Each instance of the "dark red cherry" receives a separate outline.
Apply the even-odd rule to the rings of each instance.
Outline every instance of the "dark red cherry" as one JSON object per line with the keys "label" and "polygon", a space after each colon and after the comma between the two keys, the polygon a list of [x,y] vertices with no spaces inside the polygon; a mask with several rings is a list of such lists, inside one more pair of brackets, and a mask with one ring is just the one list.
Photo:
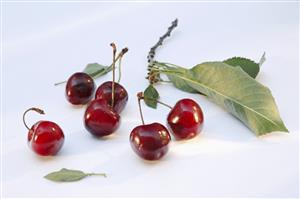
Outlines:
{"label": "dark red cherry", "polygon": [[168,145],[171,139],[170,135],[166,127],[165,128],[162,124],[156,123],[151,123],[153,124],[142,125],[135,127],[132,131],[130,135],[130,141],[132,149],[137,153],[137,155],[144,159],[149,160],[157,160],[163,157],[168,151]]}
{"label": "dark red cherry", "polygon": [[94,92],[95,88],[95,84],[93,78],[87,74],[82,72],[77,72],[72,75],[68,80],[66,86],[66,97],[68,101],[72,104],[76,105],[80,105],[88,103],[93,97]]}
{"label": "dark red cherry", "polygon": [[119,114],[115,112],[107,102],[105,99],[94,99],[88,106],[85,112],[84,117],[84,124],[86,129],[92,134],[96,136],[101,137],[109,135],[116,131],[116,130],[119,126],[120,122],[120,118]]}
{"label": "dark red cherry", "polygon": [[[113,110],[118,113],[120,113],[124,108],[127,103],[128,99],[128,94],[125,88],[121,85],[115,82],[115,86],[114,84],[115,90],[115,94],[114,99]],[[99,86],[96,92],[95,97],[97,99],[105,99],[111,106],[112,102],[112,86],[113,82],[111,81],[107,81]]]}
{"label": "dark red cherry", "polygon": [[62,148],[64,141],[64,134],[62,130],[56,123],[49,121],[40,121],[36,123],[29,129],[25,122],[25,114],[30,111],[35,111],[41,114],[44,114],[43,110],[36,108],[31,108],[26,111],[25,112],[23,116],[23,121],[27,129],[29,130],[28,135],[28,143],[30,147],[36,153],[43,156],[48,156],[57,154],[60,149]]}
{"label": "dark red cherry", "polygon": [[199,105],[194,101],[190,99],[183,99],[179,101],[178,101],[168,115],[167,120],[168,125],[170,128],[176,139],[180,140],[185,139],[189,139],[194,137],[201,132],[203,124],[204,119],[203,117],[203,113]]}

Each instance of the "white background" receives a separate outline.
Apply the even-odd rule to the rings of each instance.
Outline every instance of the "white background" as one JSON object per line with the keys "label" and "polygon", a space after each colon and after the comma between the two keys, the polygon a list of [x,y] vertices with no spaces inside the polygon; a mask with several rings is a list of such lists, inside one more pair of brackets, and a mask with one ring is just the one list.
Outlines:
{"label": "white background", "polygon": [[[299,107],[299,55],[299,12],[298,3],[124,3],[12,3],[6,2],[3,6],[3,53],[2,84],[3,99],[2,158],[3,170],[2,183],[4,196],[129,196],[248,196],[296,197],[299,193],[298,111]],[[222,60],[234,56],[245,56],[257,61],[265,50],[267,59],[263,66],[257,80],[270,88],[279,108],[282,118],[290,132],[289,134],[274,133],[258,138],[240,122],[204,97],[182,92],[169,85],[158,85],[162,100],[171,105],[181,98],[189,97],[195,99],[203,109],[205,117],[205,125],[201,135],[192,140],[184,142],[172,142],[167,156],[159,162],[150,163],[140,160],[131,149],[128,140],[131,130],[140,123],[137,102],[135,95],[147,86],[146,75],[146,56],[150,48],[176,17],[179,19],[179,25],[172,35],[157,52],[157,59],[188,67],[208,60]],[[53,86],[54,83],[68,78],[72,73],[82,70],[87,63],[97,62],[108,65],[111,61],[111,49],[109,45],[113,40],[120,48],[128,46],[130,50],[123,60],[123,77],[121,82],[129,91],[129,101],[125,110],[122,114],[122,125],[114,135],[104,140],[93,138],[83,127],[83,119],[84,107],[74,107],[68,104],[64,96],[64,86]],[[55,157],[44,158],[36,156],[27,146],[27,131],[22,123],[22,113],[28,108],[33,106],[42,107],[47,115],[28,114],[28,123],[32,124],[38,120],[45,119],[55,121],[63,128],[66,139],[61,152]],[[44,180],[43,176],[62,167],[83,170],[87,172],[106,172],[109,178],[89,177],[79,182],[62,184]],[[156,121],[164,123],[169,110],[164,107],[155,110],[144,107],[145,120],[149,123]],[[97,85],[112,78],[110,74],[96,80]]]}

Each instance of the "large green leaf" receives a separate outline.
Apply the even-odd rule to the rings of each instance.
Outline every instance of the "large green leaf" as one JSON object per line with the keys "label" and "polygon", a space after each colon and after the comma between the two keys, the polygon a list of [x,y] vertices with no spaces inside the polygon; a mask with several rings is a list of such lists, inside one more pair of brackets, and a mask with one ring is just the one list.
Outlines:
{"label": "large green leaf", "polygon": [[239,67],[234,67],[222,62],[207,62],[198,65],[190,69],[188,73],[172,72],[169,67],[164,73],[168,75],[168,77],[172,76],[182,80],[184,83],[183,87],[187,84],[194,89],[206,95],[215,102],[223,107],[239,119],[257,135],[263,135],[275,131],[289,132],[281,119],[273,97],[269,89],[252,78]]}
{"label": "large green leaf", "polygon": [[[182,79],[177,77],[178,76],[170,75],[166,74],[168,78],[173,84],[175,87],[183,91],[191,93],[197,93],[200,92],[190,86],[183,80]],[[187,74],[189,70],[182,67],[178,67],[178,66],[175,68],[171,67],[167,69],[171,70],[169,71],[180,72],[181,75],[182,74],[186,75]]]}
{"label": "large green leaf", "polygon": [[[223,62],[231,66],[236,67],[241,67],[241,69],[245,71],[247,74],[253,78],[256,78],[259,72],[261,66],[265,60],[265,53],[264,53],[261,58],[259,62],[260,63],[257,63],[250,59],[241,57],[233,57],[228,59],[224,61]],[[193,93],[199,93],[199,91],[198,91],[190,86],[184,81],[176,76],[166,74],[175,87],[186,92]],[[185,68],[173,64],[160,62],[156,62],[157,65],[162,64],[165,66],[170,66],[172,67],[167,67],[169,71],[180,72],[180,74],[184,74],[188,73],[189,70]],[[204,94],[202,93],[200,91],[200,94]]]}

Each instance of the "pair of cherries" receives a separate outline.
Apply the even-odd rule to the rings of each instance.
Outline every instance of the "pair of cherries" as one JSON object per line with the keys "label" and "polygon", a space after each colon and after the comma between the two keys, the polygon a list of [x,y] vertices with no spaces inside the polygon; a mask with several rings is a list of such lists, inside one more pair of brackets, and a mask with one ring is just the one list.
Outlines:
{"label": "pair of cherries", "polygon": [[[124,108],[128,100],[128,93],[124,87],[114,81],[115,60],[116,49],[115,44],[112,43],[113,51],[113,62],[112,66],[113,74],[113,81],[108,81],[99,86],[96,92],[94,101],[93,98],[96,86],[92,77],[85,73],[79,72],[73,74],[68,80],[66,86],[66,97],[69,102],[74,105],[80,105],[89,104],[84,115],[84,120],[85,128],[93,135],[101,137],[112,134],[118,127],[120,123],[120,113]],[[28,142],[33,151],[40,155],[45,156],[56,155],[63,145],[65,136],[58,124],[50,121],[40,121],[36,123],[30,128],[27,125],[25,121],[25,115],[31,110],[44,115],[44,111],[38,108],[30,108],[23,113],[23,120],[24,124],[29,131],[28,134]],[[125,47],[118,56],[121,59],[124,54],[129,50]]]}
{"label": "pair of cherries", "polygon": [[[143,93],[138,93],[138,99],[141,117],[143,124],[134,128],[130,135],[130,141],[132,149],[137,153],[137,155],[146,160],[157,160],[161,158],[168,152],[169,144],[171,140],[170,134],[167,128],[163,125],[157,122],[149,124],[145,124],[143,118],[141,109],[140,100],[143,99]],[[158,101],[160,103],[170,108],[171,110],[168,115],[167,119],[167,123],[169,128],[171,132],[177,140],[187,140],[193,138],[201,132],[203,125],[204,118],[203,117],[203,113],[200,107],[194,100],[190,99],[181,99],[172,107]]]}

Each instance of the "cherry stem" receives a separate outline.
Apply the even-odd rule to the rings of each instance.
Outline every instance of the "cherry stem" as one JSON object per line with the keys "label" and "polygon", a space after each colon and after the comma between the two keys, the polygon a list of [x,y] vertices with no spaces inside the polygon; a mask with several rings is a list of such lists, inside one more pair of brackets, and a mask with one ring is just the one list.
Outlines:
{"label": "cherry stem", "polygon": [[41,109],[33,107],[34,108],[30,108],[26,110],[23,114],[23,123],[28,130],[30,130],[30,129],[26,123],[25,120],[25,115],[30,111],[34,111],[40,114],[45,114],[45,112]]}
{"label": "cherry stem", "polygon": [[62,82],[58,82],[53,85],[55,86],[68,82],[66,81],[60,81]]}
{"label": "cherry stem", "polygon": [[[119,58],[119,68],[118,81],[117,82],[119,83],[121,79],[121,63],[123,56],[127,51],[128,53],[128,48],[126,47],[127,48],[123,48],[121,52],[119,54],[117,58],[118,60]],[[116,59],[115,62],[117,61]]]}
{"label": "cherry stem", "polygon": [[143,93],[144,92],[139,92],[137,95],[138,101],[139,109],[141,120],[143,125],[145,125],[145,124],[144,120],[141,106],[141,101],[140,103],[141,99],[143,99],[144,98]]}
{"label": "cherry stem", "polygon": [[[149,98],[149,97],[147,98],[153,101],[155,101],[160,104],[170,109],[174,108],[173,107],[165,103],[153,98]],[[140,96],[141,96],[141,99],[145,99],[144,98],[143,92]]]}
{"label": "cherry stem", "polygon": [[[141,106],[141,102],[139,101],[144,100],[145,96],[144,98],[144,94],[143,92],[139,92],[137,95],[139,108],[140,115],[142,122],[143,126],[145,124],[144,120]],[[153,98],[147,98],[154,101],[155,101],[160,104],[170,109],[174,108],[173,107],[165,103]]]}
{"label": "cherry stem", "polygon": [[116,59],[115,61],[116,55],[116,50],[117,52],[116,45],[113,43],[110,44],[113,49],[113,59],[112,70],[113,74],[112,85],[112,99],[111,104],[112,108],[114,106],[115,90],[115,65]]}
{"label": "cherry stem", "polygon": [[170,109],[174,108],[173,107],[169,105],[158,100],[156,100],[156,102]]}
{"label": "cherry stem", "polygon": [[118,81],[116,82],[120,83],[121,77],[121,65],[122,57],[124,56],[121,56],[119,60],[119,68],[118,66],[119,70],[118,73],[119,71],[118,77]]}

